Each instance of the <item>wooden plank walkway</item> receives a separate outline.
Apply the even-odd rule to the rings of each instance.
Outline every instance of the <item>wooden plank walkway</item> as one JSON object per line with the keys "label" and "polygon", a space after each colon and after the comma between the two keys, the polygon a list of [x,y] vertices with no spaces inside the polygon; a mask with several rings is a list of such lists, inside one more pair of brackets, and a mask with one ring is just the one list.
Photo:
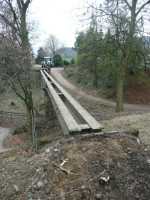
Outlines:
{"label": "wooden plank walkway", "polygon": [[[65,134],[77,133],[88,132],[97,132],[101,131],[103,127],[102,126],[101,124],[97,122],[93,116],[89,114],[89,112],[78,103],[62,86],[50,75],[44,70],[41,70],[41,74],[47,88],[47,91],[51,99],[56,113],[64,133]],[[82,117],[82,122],[79,123],[75,118],[78,118],[73,115],[76,113],[81,119]],[[64,102],[68,102],[69,104],[75,111],[76,112],[72,113],[68,106],[69,105]]]}

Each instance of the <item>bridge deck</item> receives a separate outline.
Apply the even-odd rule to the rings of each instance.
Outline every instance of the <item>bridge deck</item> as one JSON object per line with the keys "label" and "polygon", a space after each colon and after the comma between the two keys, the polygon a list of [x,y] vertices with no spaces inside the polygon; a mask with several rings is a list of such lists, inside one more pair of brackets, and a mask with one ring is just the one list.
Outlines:
{"label": "bridge deck", "polygon": [[46,86],[47,91],[52,102],[54,109],[56,113],[61,126],[63,130],[64,134],[78,133],[87,132],[97,132],[102,130],[102,125],[96,121],[94,117],[89,114],[87,110],[80,105],[61,85],[50,75],[44,70],[41,70],[41,74],[44,82]]}

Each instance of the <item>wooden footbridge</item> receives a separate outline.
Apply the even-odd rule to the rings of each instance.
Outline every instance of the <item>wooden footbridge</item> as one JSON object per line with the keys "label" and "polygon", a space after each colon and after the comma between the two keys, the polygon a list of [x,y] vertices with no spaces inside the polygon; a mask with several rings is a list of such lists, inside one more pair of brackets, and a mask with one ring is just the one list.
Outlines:
{"label": "wooden footbridge", "polygon": [[91,133],[100,132],[103,128],[101,124],[95,120],[95,118],[84,108],[57,82],[45,69],[41,70],[42,82],[43,87],[47,93],[53,106],[55,112],[62,129],[64,134],[66,135],[70,134],[85,133]]}

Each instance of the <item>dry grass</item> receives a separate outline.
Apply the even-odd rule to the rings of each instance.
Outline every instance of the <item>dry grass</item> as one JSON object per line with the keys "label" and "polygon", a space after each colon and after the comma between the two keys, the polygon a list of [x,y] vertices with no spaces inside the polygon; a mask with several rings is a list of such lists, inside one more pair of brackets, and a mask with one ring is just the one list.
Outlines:
{"label": "dry grass", "polygon": [[124,116],[116,117],[113,119],[101,122],[105,125],[104,126],[106,131],[119,130],[123,130],[138,129],[140,132],[140,137],[142,141],[146,144],[150,146],[150,113],[145,113],[147,114],[139,114]]}
{"label": "dry grass", "polygon": [[[11,91],[7,93],[5,93],[2,95],[0,95],[0,109],[1,111],[12,112],[25,112],[25,106],[23,102]],[[41,88],[37,88],[33,90],[33,97],[36,109],[37,107],[38,109],[38,107],[43,101],[43,94]],[[15,105],[11,105],[12,101],[14,104]]]}

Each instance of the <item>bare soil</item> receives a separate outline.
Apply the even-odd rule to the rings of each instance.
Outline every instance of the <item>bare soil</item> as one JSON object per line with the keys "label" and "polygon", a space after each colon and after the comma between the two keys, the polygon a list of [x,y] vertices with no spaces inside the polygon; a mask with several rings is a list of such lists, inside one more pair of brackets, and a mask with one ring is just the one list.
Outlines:
{"label": "bare soil", "polygon": [[135,104],[145,104],[150,105],[150,85],[138,84],[134,85],[136,84],[132,84],[128,89],[128,91],[126,93],[126,99],[129,103],[133,104],[137,103]]}
{"label": "bare soil", "polygon": [[49,144],[46,149],[41,151],[39,154],[33,154],[30,150],[14,152],[8,152],[4,154],[0,154],[0,192],[0,199],[5,200],[27,200],[31,199],[35,200],[39,199],[44,200],[64,199],[69,200],[79,200],[83,199],[88,200],[94,200],[98,199],[105,200],[111,199],[112,200],[149,200],[150,192],[150,157],[148,151],[143,145],[139,144],[139,140],[134,136],[123,133],[109,134],[99,135],[87,135],[61,139],[57,142]]}

